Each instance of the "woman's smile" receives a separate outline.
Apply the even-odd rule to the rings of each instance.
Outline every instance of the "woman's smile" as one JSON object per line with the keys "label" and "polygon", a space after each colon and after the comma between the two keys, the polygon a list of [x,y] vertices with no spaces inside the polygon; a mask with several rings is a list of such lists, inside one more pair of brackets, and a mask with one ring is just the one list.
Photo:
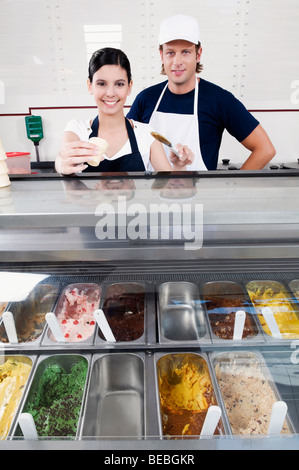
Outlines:
{"label": "woman's smile", "polygon": [[108,100],[102,100],[102,101],[106,106],[111,107],[115,106],[119,101],[120,100],[112,100],[114,101]]}

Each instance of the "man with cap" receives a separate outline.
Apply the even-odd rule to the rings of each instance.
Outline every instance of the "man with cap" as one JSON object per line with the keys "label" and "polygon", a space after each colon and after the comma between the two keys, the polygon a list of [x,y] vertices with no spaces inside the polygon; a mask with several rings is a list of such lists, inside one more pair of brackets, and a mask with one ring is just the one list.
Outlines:
{"label": "man with cap", "polygon": [[202,51],[199,27],[196,18],[184,15],[176,15],[164,20],[161,24],[159,38],[160,53],[162,64],[162,74],[166,74],[169,80],[150,87],[137,94],[127,117],[142,122],[149,123],[154,130],[164,136],[174,145],[181,143],[188,146],[193,152],[195,156],[192,164],[188,166],[188,171],[216,170],[223,131],[226,130],[251,152],[241,169],[261,169],[275,156],[275,150],[267,134],[260,124],[232,94],[220,87],[196,76],[202,69],[200,62]]}

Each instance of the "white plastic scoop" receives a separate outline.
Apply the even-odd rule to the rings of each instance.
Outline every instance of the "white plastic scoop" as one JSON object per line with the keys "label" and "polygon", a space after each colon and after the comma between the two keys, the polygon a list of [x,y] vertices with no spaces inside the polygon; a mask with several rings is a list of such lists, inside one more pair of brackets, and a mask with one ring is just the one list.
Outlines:
{"label": "white plastic scoop", "polygon": [[112,332],[103,310],[99,309],[96,309],[93,314],[96,321],[106,340],[112,342],[116,342],[116,340]]}
{"label": "white plastic scoop", "polygon": [[66,342],[63,334],[57,319],[56,315],[52,312],[48,312],[45,317],[48,324],[57,342]]}
{"label": "white plastic scoop", "polygon": [[287,412],[287,406],[285,402],[283,401],[278,401],[273,404],[270,421],[268,429],[268,435],[279,435],[281,432],[285,419]]}
{"label": "white plastic scoop", "polygon": [[18,343],[18,339],[15,326],[14,318],[12,313],[8,311],[5,311],[2,316],[5,328],[9,342],[9,343],[13,344],[17,344]]}
{"label": "white plastic scoop", "polygon": [[270,330],[273,337],[277,339],[282,339],[282,336],[279,329],[273,313],[270,307],[263,307],[262,310],[262,314]]}
{"label": "white plastic scoop", "polygon": [[236,312],[235,317],[234,329],[233,340],[240,340],[242,339],[246,315],[244,311],[240,310]]}
{"label": "white plastic scoop", "polygon": [[38,436],[33,418],[33,416],[29,413],[21,413],[18,419],[18,422],[21,428],[23,435],[26,440],[38,440]]}
{"label": "white plastic scoop", "polygon": [[156,140],[169,147],[172,152],[178,157],[181,158],[181,157],[178,152],[172,145],[171,143],[167,138],[160,134],[156,132],[152,131],[151,134]]}
{"label": "white plastic scoop", "polygon": [[220,407],[216,406],[210,406],[208,409],[203,426],[201,431],[200,436],[205,436],[205,437],[209,436],[213,436],[217,425],[221,416],[221,411]]}

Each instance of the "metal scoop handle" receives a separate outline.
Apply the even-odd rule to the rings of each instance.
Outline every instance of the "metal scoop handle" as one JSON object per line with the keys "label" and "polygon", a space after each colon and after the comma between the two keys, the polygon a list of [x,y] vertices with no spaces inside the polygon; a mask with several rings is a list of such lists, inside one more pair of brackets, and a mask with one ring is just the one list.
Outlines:
{"label": "metal scoop handle", "polygon": [[151,134],[155,139],[156,140],[165,145],[169,147],[172,152],[179,158],[181,158],[181,157],[178,152],[166,138],[160,134],[156,132],[151,132]]}
{"label": "metal scoop handle", "polygon": [[181,158],[181,157],[176,149],[173,147],[172,147],[171,143],[170,145],[166,144],[175,155],[179,158]]}

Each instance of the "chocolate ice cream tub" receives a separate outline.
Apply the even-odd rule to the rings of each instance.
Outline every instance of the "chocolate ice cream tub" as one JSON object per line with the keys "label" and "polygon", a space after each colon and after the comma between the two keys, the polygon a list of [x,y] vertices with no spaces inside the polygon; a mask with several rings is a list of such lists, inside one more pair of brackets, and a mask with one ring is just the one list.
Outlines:
{"label": "chocolate ice cream tub", "polygon": [[211,340],[202,306],[199,299],[199,290],[196,284],[189,282],[182,281],[180,282],[163,282],[157,286],[157,310],[158,320],[159,342],[163,344],[174,345],[174,343],[191,345],[201,343],[211,343]]}
{"label": "chocolate ice cream tub", "polygon": [[96,328],[96,322],[93,314],[95,310],[99,308],[101,299],[102,289],[102,285],[95,283],[72,283],[64,287],[61,294],[58,299],[53,312],[55,314],[61,333],[62,341],[54,336],[50,326],[48,326],[42,341],[42,345],[48,347],[61,348],[62,346],[71,349],[93,345]]}
{"label": "chocolate ice cream tub", "polygon": [[[252,280],[246,284],[246,288],[251,301],[254,307],[265,337],[267,342],[276,342],[280,343],[283,341],[297,339],[299,338],[299,305],[282,281],[281,282],[275,281],[271,280]],[[273,313],[272,319],[274,326],[271,325],[268,318],[264,316],[264,309],[265,307]]]}
{"label": "chocolate ice cream tub", "polygon": [[[234,435],[250,436],[255,435],[267,435],[269,427],[273,403],[282,401],[262,354],[255,352],[239,350],[241,351],[229,352],[211,353],[210,357],[218,383],[221,396],[222,407],[226,412],[231,433]],[[282,434],[294,433],[294,427],[287,413],[285,421],[281,430]]]}
{"label": "chocolate ice cream tub", "polygon": [[[76,439],[79,434],[84,406],[91,361],[90,354],[64,353],[60,354],[42,355],[38,357],[37,363],[25,393],[22,405],[19,413],[28,413],[32,414],[35,424],[37,433],[40,438],[47,439],[55,439],[59,438]],[[12,438],[23,438],[23,434],[17,418],[13,431]]]}
{"label": "chocolate ice cream tub", "polygon": [[124,281],[126,282],[120,282],[108,283],[104,286],[101,307],[114,337],[115,341],[106,340],[105,336],[98,326],[97,329],[95,344],[104,347],[137,347],[147,343],[154,330],[154,325],[150,325],[149,321],[155,317],[154,311],[149,316],[147,311],[151,308],[150,301],[151,291],[153,288],[148,283]]}
{"label": "chocolate ice cream tub", "polygon": [[[16,302],[11,302],[6,309],[6,310],[11,312],[13,316],[18,340],[18,347],[23,347],[30,348],[39,346],[41,342],[43,334],[46,328],[46,321],[45,316],[47,312],[51,311],[56,301],[58,292],[58,286],[48,283],[40,283],[32,290],[25,300]],[[7,347],[16,347],[15,343],[10,345],[3,320],[0,327],[0,341]]]}
{"label": "chocolate ice cream tub", "polygon": [[97,354],[93,356],[92,361],[91,373],[87,393],[84,416],[82,423],[80,435],[82,439],[88,438],[139,439],[143,439],[145,435],[145,400],[144,371],[144,354],[123,352],[121,353],[114,352],[106,354]]}
{"label": "chocolate ice cream tub", "polygon": [[[244,291],[242,286],[235,282],[231,281],[211,281],[200,286],[200,292],[204,307],[207,316],[212,339],[213,343],[226,342],[240,343],[249,342],[253,343],[260,342],[264,343],[264,339],[256,319],[255,311],[250,301]],[[239,310],[245,313],[245,321],[243,329],[238,336],[235,333],[235,328],[236,314]]]}
{"label": "chocolate ice cream tub", "polygon": [[[219,400],[218,395],[213,376],[210,372],[207,355],[190,352],[172,352],[168,354],[155,353],[156,381],[156,389],[157,397],[160,433],[161,437],[173,439],[196,439],[200,436],[209,406],[218,406]],[[222,415],[215,429],[214,435],[222,436],[226,434],[226,427]]]}

